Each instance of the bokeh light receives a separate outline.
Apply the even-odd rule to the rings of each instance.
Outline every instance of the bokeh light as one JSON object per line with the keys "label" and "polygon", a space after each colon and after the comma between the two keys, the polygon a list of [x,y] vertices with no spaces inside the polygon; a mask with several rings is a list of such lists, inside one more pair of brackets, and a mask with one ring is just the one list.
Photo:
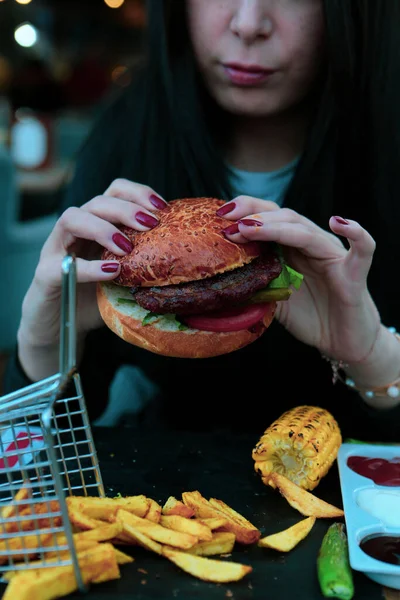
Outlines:
{"label": "bokeh light", "polygon": [[14,37],[16,41],[20,46],[29,48],[33,46],[37,43],[38,39],[38,34],[37,30],[34,26],[29,23],[24,23],[17,27],[14,33]]}
{"label": "bokeh light", "polygon": [[125,0],[104,0],[105,4],[111,8],[117,8],[121,7],[124,3]]}

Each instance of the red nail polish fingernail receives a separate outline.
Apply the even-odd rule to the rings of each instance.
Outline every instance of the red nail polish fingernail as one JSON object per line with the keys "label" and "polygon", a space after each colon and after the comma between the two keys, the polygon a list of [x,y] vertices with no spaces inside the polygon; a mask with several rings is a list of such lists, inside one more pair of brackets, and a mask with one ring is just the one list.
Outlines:
{"label": "red nail polish fingernail", "polygon": [[222,233],[225,235],[233,235],[239,233],[239,228],[237,223],[235,223],[222,230]]}
{"label": "red nail polish fingernail", "polygon": [[152,194],[149,199],[149,200],[153,206],[157,209],[161,210],[165,209],[168,205],[164,200],[154,194]]}
{"label": "red nail polish fingernail", "polygon": [[128,253],[132,252],[133,248],[133,246],[129,239],[128,239],[121,234],[119,233],[115,233],[112,238],[113,242],[122,250],[127,253]]}
{"label": "red nail polish fingernail", "polygon": [[150,228],[150,229],[155,227],[159,222],[157,218],[146,213],[142,212],[138,212],[137,214],[136,212],[136,219],[138,223],[146,227]]}
{"label": "red nail polish fingernail", "polygon": [[106,263],[101,266],[101,270],[106,273],[116,273],[119,267],[119,263]]}
{"label": "red nail polish fingernail", "polygon": [[236,204],[233,202],[229,202],[221,207],[217,212],[217,216],[222,217],[228,214],[233,211],[236,207]]}
{"label": "red nail polish fingernail", "polygon": [[251,227],[259,227],[263,225],[264,224],[260,221],[253,219],[243,219],[238,221],[240,222],[238,223]]}
{"label": "red nail polish fingernail", "polygon": [[335,216],[334,219],[340,224],[345,225],[349,225],[349,221],[346,220],[341,217],[337,216]]}

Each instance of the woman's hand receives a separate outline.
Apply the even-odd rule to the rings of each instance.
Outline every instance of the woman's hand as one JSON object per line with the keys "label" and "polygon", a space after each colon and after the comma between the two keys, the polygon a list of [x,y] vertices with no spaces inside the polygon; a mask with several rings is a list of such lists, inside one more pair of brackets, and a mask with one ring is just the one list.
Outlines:
{"label": "woman's hand", "polygon": [[120,267],[117,262],[107,262],[99,260],[104,247],[119,256],[124,256],[132,250],[131,242],[120,232],[118,225],[125,225],[140,231],[146,231],[157,225],[158,220],[153,211],[162,210],[167,204],[149,187],[118,178],[103,194],[89,201],[80,208],[70,207],[62,214],[42,248],[39,262],[32,282],[24,299],[18,337],[20,359],[30,379],[38,379],[55,372],[54,368],[57,363],[53,360],[47,367],[43,366],[46,361],[34,358],[44,353],[58,356],[61,298],[61,263],[66,254],[73,251],[76,255],[77,279],[77,336],[80,340],[90,331],[103,324],[97,305],[96,294],[96,282],[112,280],[119,275]]}
{"label": "woman's hand", "polygon": [[[279,302],[276,317],[290,333],[303,342],[313,346],[329,357],[348,363],[359,363],[368,358],[377,339],[381,326],[379,313],[367,289],[367,278],[375,248],[375,243],[371,235],[356,222],[344,220],[340,217],[330,217],[329,226],[333,233],[325,231],[306,218],[290,209],[280,207],[274,203],[244,196],[240,196],[222,207],[218,214],[235,222],[224,230],[225,235],[234,242],[244,243],[250,240],[271,241],[281,244],[288,264],[305,276],[300,290],[294,292],[288,301]],[[346,237],[350,245],[348,250],[337,236]]]}

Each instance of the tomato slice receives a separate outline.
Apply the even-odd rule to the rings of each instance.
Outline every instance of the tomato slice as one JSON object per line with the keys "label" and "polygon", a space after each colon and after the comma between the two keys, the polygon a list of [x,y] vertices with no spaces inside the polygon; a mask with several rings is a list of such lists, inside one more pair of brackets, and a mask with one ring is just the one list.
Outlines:
{"label": "tomato slice", "polygon": [[259,322],[264,321],[267,314],[269,322],[271,321],[275,311],[276,303],[262,303],[233,308],[199,315],[191,315],[184,318],[185,323],[192,328],[205,331],[220,332],[230,332],[248,329],[252,327]]}

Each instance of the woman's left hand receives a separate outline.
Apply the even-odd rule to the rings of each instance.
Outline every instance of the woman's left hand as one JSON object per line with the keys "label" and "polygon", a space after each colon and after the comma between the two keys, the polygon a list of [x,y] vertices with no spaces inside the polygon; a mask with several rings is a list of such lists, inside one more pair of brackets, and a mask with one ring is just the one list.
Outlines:
{"label": "woman's left hand", "polygon": [[[275,203],[241,195],[223,206],[219,213],[227,219],[234,221],[224,232],[227,238],[238,243],[244,243],[250,240],[271,241],[281,244],[287,264],[304,275],[304,280],[299,290],[293,292],[288,301],[278,302],[276,317],[290,333],[303,342],[315,347],[325,355],[347,363],[359,363],[368,356],[377,338],[381,325],[379,313],[367,289],[367,278],[375,248],[375,243],[371,235],[356,222],[332,216],[329,222],[329,227],[333,233],[323,230],[310,220],[290,209],[278,207]],[[350,245],[348,250],[337,236],[346,237]]]}

